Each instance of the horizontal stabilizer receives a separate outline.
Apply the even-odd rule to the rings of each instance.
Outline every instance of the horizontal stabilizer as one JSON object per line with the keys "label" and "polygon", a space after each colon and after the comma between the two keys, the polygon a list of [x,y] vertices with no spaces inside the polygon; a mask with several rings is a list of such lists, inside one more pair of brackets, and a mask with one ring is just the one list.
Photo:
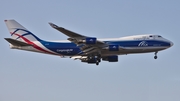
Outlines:
{"label": "horizontal stabilizer", "polygon": [[31,45],[20,41],[10,38],[5,38],[5,40],[9,42],[11,44],[15,46],[33,46]]}

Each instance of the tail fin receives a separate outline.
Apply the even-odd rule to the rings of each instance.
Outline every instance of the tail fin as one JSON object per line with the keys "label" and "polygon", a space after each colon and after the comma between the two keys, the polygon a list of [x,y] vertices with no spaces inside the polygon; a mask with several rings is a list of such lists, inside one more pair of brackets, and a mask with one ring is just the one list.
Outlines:
{"label": "tail fin", "polygon": [[39,41],[42,39],[40,39],[32,33],[29,31],[24,27],[14,20],[5,20],[5,22],[10,33],[12,38],[16,40],[28,43],[28,41]]}

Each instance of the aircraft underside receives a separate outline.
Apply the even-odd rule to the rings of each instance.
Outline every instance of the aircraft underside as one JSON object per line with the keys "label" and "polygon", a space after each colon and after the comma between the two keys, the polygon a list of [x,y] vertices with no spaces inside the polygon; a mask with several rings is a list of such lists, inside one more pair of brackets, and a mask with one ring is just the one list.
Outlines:
{"label": "aircraft underside", "polygon": [[62,53],[58,52],[57,54],[52,54],[41,51],[40,51],[36,49],[32,46],[15,46],[11,45],[11,48],[14,49],[27,50],[25,51],[37,52],[46,54],[55,55],[63,57],[70,57],[81,56],[77,58],[79,59],[83,62],[94,64],[98,65],[101,61],[101,60],[111,62],[118,62],[118,55],[124,55],[131,54],[144,53],[155,52],[155,54],[154,58],[157,59],[157,52],[165,49],[169,47],[145,47],[147,48],[143,47],[136,47],[124,50],[114,51],[104,50],[100,52],[102,53],[96,53],[89,55],[79,55],[75,54],[71,55],[67,55],[67,52],[66,55],[63,51]]}

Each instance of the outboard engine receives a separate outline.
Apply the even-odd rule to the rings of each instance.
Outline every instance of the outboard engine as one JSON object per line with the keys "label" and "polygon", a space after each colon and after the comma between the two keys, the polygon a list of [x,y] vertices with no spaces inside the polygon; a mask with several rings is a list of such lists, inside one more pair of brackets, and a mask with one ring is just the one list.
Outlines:
{"label": "outboard engine", "polygon": [[96,44],[97,39],[95,38],[89,38],[91,37],[84,39],[87,41],[84,43],[89,44]]}
{"label": "outboard engine", "polygon": [[80,43],[84,43],[89,45],[94,44],[96,44],[97,40],[97,38],[92,37],[88,37],[82,40],[77,41]]}

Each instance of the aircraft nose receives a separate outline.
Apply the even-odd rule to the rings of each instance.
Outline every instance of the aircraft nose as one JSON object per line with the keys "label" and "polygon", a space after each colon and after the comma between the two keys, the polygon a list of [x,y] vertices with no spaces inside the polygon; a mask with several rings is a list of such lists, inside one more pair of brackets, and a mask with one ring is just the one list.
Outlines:
{"label": "aircraft nose", "polygon": [[175,44],[172,42],[170,42],[170,46],[173,46]]}

